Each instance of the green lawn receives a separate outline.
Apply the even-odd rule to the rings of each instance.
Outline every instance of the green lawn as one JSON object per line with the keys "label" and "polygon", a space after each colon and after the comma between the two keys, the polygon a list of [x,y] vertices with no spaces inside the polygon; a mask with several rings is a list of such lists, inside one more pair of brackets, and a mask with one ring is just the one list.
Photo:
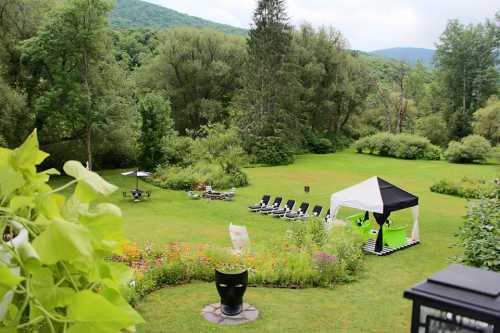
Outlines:
{"label": "green lawn", "polygon": [[[162,190],[143,183],[141,185],[153,191],[152,200],[135,204],[121,198],[121,191],[133,187],[135,179],[118,176],[118,170],[102,172],[107,179],[120,186],[120,193],[113,194],[112,200],[124,210],[126,232],[130,240],[139,244],[149,241],[158,244],[174,241],[212,244],[229,247],[228,223],[247,225],[253,246],[266,246],[275,236],[282,235],[287,229],[286,222],[248,213],[246,206],[259,200],[262,193],[280,194],[298,201],[307,199],[312,205],[319,203],[327,207],[331,193],[372,176],[377,175],[420,196],[420,223],[422,244],[386,257],[367,256],[367,267],[358,282],[329,289],[288,290],[284,289],[251,288],[247,291],[246,300],[261,310],[261,318],[252,323],[236,327],[219,327],[205,322],[199,313],[204,305],[218,300],[213,284],[197,283],[158,291],[150,295],[138,306],[148,323],[140,328],[139,332],[217,332],[221,331],[266,332],[409,332],[410,302],[402,298],[403,290],[447,265],[449,257],[455,253],[453,235],[464,219],[466,200],[430,192],[429,187],[435,181],[444,177],[454,179],[464,177],[499,177],[500,171],[498,165],[468,165],[452,164],[442,161],[408,161],[357,154],[347,151],[329,155],[299,155],[295,164],[289,166],[247,169],[252,185],[238,190],[235,202],[190,201],[184,192]],[[411,226],[411,214],[409,210],[393,214],[393,220]],[[311,185],[311,194],[303,194],[303,185]],[[341,211],[342,217],[353,212],[346,209]]]}

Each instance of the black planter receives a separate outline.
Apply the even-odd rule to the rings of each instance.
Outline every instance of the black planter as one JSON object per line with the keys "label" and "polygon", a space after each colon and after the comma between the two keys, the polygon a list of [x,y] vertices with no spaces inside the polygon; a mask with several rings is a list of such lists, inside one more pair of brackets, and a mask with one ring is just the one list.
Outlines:
{"label": "black planter", "polygon": [[215,281],[217,290],[221,299],[221,310],[224,315],[233,316],[240,314],[243,309],[243,296],[246,290],[248,283],[248,270],[238,273],[225,273],[215,270]]}

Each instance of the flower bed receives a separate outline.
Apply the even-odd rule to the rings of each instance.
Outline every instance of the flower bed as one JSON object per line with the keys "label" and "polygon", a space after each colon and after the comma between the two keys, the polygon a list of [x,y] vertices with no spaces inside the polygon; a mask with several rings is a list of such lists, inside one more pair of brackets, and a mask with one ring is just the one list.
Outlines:
{"label": "flower bed", "polygon": [[249,285],[286,288],[323,287],[332,287],[338,283],[346,283],[355,279],[362,266],[363,260],[363,255],[361,251],[361,240],[349,229],[335,233],[335,237],[324,239],[320,245],[308,231],[301,233],[297,230],[291,230],[283,240],[274,248],[247,252],[241,255],[234,254],[228,249],[214,247],[207,244],[170,243],[160,247],[147,246],[143,249],[131,244],[125,246],[122,255],[113,257],[114,261],[123,262],[133,268],[135,275],[129,300],[132,303],[151,292],[165,286],[183,284],[194,280],[210,282],[214,280],[214,269],[221,269],[226,271],[249,270]]}

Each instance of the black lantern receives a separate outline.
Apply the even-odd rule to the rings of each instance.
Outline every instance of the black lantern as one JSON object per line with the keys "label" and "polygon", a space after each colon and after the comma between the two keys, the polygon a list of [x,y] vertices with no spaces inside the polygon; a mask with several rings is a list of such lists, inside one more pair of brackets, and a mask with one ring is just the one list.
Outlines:
{"label": "black lantern", "polygon": [[304,191],[305,193],[309,193],[310,191],[310,186],[304,186]]}
{"label": "black lantern", "polygon": [[412,326],[411,333],[450,333],[454,332],[467,333],[500,333],[500,273],[454,264],[430,277],[425,281],[405,291],[404,297],[413,300]]}
{"label": "black lantern", "polygon": [[233,316],[240,314],[243,310],[243,296],[246,290],[248,282],[248,270],[238,273],[225,273],[215,270],[215,281],[217,290],[221,299],[221,311],[224,315]]}

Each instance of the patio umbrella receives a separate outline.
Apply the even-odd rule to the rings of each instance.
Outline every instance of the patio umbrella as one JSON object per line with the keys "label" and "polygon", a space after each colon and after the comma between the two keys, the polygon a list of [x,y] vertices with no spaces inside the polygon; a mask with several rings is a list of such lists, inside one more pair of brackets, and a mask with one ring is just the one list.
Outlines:
{"label": "patio umbrella", "polygon": [[135,176],[136,178],[136,188],[138,191],[138,183],[139,177],[146,177],[151,176],[151,173],[149,172],[137,170],[133,170],[135,171],[130,171],[121,173],[121,175],[126,176]]}

